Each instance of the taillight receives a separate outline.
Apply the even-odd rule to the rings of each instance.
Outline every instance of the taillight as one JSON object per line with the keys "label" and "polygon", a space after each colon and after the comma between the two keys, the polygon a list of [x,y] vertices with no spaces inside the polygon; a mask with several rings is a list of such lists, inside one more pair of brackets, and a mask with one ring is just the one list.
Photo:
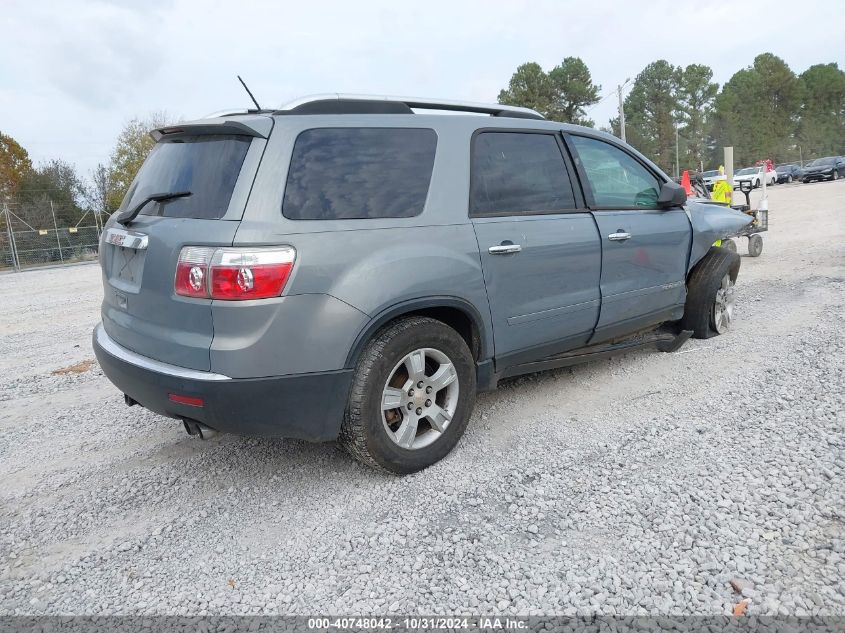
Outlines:
{"label": "taillight", "polygon": [[240,300],[259,299],[279,296],[284,289],[295,260],[295,250],[291,247],[245,248],[230,248],[184,247],[179,256],[175,281],[175,290],[178,295],[223,300]]}
{"label": "taillight", "polygon": [[206,298],[208,297],[208,266],[216,249],[207,247],[185,247],[181,250],[177,265],[175,284],[175,290],[177,294],[184,296]]}

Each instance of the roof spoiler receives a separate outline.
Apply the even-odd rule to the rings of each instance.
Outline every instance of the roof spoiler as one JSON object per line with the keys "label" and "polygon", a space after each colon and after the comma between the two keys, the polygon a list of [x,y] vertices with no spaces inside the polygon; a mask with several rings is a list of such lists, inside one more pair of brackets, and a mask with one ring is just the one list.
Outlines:
{"label": "roof spoiler", "polygon": [[255,115],[245,115],[236,119],[226,118],[211,118],[177,124],[151,130],[150,135],[156,143],[162,140],[186,136],[213,135],[243,135],[267,139],[273,126],[273,119],[267,116]]}

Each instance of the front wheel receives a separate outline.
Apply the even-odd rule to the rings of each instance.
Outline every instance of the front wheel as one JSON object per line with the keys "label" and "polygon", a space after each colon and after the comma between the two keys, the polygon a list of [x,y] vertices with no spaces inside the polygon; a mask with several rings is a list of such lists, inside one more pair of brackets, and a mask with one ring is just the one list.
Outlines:
{"label": "front wheel", "polygon": [[834,170],[831,179],[835,181],[836,180],[838,180],[839,176],[839,172],[836,170]]}
{"label": "front wheel", "polygon": [[789,175],[786,180],[787,184],[789,184],[793,182],[793,176],[791,175]]}
{"label": "front wheel", "polygon": [[409,317],[393,322],[378,333],[363,352],[357,364],[340,436],[341,443],[352,456],[370,466],[396,474],[407,474],[421,470],[440,460],[451,451],[463,434],[474,406],[476,383],[473,357],[464,339],[454,330],[442,322],[426,317]]}
{"label": "front wheel", "polygon": [[740,257],[735,253],[723,248],[714,247],[698,262],[689,276],[687,286],[688,291],[684,314],[681,323],[681,330],[691,330],[696,338],[708,338],[725,333],[730,328],[733,318],[735,301],[734,287],[740,266]]}
{"label": "front wheel", "polygon": [[734,252],[737,252],[737,248],[736,243],[733,239],[723,239],[721,242],[721,248]]}

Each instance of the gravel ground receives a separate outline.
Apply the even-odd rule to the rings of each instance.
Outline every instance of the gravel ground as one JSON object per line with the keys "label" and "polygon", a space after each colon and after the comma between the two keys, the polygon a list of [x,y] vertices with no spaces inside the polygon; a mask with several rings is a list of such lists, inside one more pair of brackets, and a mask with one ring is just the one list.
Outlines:
{"label": "gravel ground", "polygon": [[0,614],[242,614],[313,613],[726,614],[747,597],[748,613],[845,615],[845,219],[845,181],[812,185],[784,185],[771,189],[772,220],[762,258],[742,258],[735,329],[710,341],[691,341],[677,353],[642,352],[505,382],[496,393],[481,395],[466,436],[449,458],[422,473],[398,479],[367,470],[330,445],[224,436],[205,442],[187,437],[178,423],[125,405],[92,360],[89,335],[97,321],[101,291],[98,267],[89,265],[0,276]]}

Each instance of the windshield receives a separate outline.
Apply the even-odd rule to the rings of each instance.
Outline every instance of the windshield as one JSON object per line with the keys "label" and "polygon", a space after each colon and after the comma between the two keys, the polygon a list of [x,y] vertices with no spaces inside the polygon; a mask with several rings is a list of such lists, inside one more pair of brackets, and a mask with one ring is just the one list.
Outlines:
{"label": "windshield", "polygon": [[709,170],[711,171],[706,171],[702,173],[702,177],[713,177],[718,175],[720,171],[716,170]]}
{"label": "windshield", "polygon": [[174,217],[208,219],[219,219],[226,213],[234,188],[251,141],[250,137],[244,136],[205,135],[184,137],[175,140],[156,143],[124,199],[123,209],[130,209],[149,195],[169,192],[190,191],[191,195],[157,203],[151,202],[143,208],[141,214]]}
{"label": "windshield", "polygon": [[749,175],[757,173],[759,169],[755,167],[750,167],[752,168],[746,168],[742,169],[735,173],[739,176],[748,175]]}
{"label": "windshield", "polygon": [[833,165],[835,161],[835,157],[823,157],[825,158],[820,158],[813,161],[809,166],[818,166]]}

